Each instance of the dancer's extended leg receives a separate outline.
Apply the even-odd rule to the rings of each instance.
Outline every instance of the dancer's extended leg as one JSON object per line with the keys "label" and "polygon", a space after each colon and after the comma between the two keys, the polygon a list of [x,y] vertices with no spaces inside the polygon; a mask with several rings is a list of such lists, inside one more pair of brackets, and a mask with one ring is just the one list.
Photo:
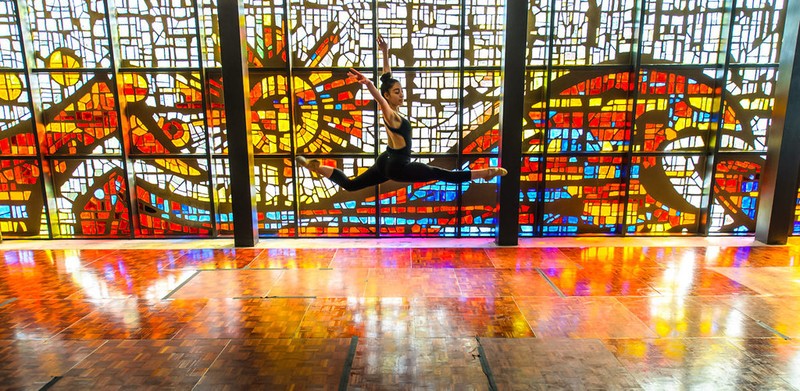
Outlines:
{"label": "dancer's extended leg", "polygon": [[364,173],[353,178],[348,178],[344,172],[333,167],[322,165],[320,161],[316,159],[307,159],[299,155],[296,159],[297,164],[329,179],[347,191],[355,191],[380,184],[389,180],[381,172],[377,164],[372,166]]}
{"label": "dancer's extended leg", "polygon": [[392,173],[392,179],[403,182],[425,182],[435,180],[439,180],[451,183],[462,183],[477,179],[488,179],[497,176],[503,176],[507,174],[507,170],[501,167],[497,167],[475,170],[448,170],[433,166],[417,162],[412,162],[403,166],[402,170],[398,170]]}

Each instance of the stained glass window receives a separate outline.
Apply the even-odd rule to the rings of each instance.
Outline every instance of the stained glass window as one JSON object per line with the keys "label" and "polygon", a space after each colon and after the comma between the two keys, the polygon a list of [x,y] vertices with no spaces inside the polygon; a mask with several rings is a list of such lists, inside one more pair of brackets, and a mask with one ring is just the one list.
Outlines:
{"label": "stained glass window", "polygon": [[631,0],[605,0],[591,1],[569,0],[555,0],[555,29],[552,41],[553,65],[591,65],[603,63],[630,63],[630,54],[634,48],[634,32],[633,28],[635,7],[635,2]]}
{"label": "stained glass window", "polygon": [[710,232],[715,233],[743,234],[755,232],[755,217],[759,192],[759,176],[765,157],[761,156],[752,157],[748,156],[739,157],[735,156],[722,155],[716,163],[716,170],[713,185],[714,198],[710,213]]}
{"label": "stained glass window", "polygon": [[714,64],[718,62],[722,45],[722,26],[725,0],[646,0],[644,4],[645,9],[643,22],[642,63],[649,63],[665,62],[683,64]]}
{"label": "stained glass window", "polygon": [[291,6],[292,40],[295,58],[294,66],[312,67],[370,67],[373,63],[372,51],[375,41],[373,33],[373,12],[370,0],[350,1],[328,0],[317,0],[301,1],[293,0]]}
{"label": "stained glass window", "polygon": [[114,0],[116,5],[118,32],[122,67],[153,68],[179,68],[199,66],[199,38],[195,5],[193,0]]}
{"label": "stained glass window", "polygon": [[42,106],[42,120],[45,125],[45,153],[51,155],[120,154],[122,148],[118,130],[118,119],[116,101],[113,90],[115,86],[110,74],[102,73],[53,72],[37,74],[40,98]]}
{"label": "stained glass window", "polygon": [[114,237],[130,235],[131,229],[127,196],[127,183],[121,160],[95,159],[80,160],[76,159],[56,160],[52,160],[54,189],[58,221],[53,223],[59,228],[54,232],[61,237]]}
{"label": "stained glass window", "polygon": [[41,179],[41,169],[35,160],[7,159],[0,159],[0,227],[5,237],[36,237],[42,235],[47,235],[46,226],[46,217],[44,213],[44,198],[42,194]]}
{"label": "stained glass window", "polygon": [[485,0],[465,0],[464,45],[464,65],[468,67],[473,66],[485,66],[500,67],[502,58],[505,33],[505,14],[504,1],[498,0],[489,1]]}
{"label": "stained glass window", "polygon": [[379,1],[377,14],[378,30],[388,42],[390,48],[396,48],[391,53],[394,57],[393,67],[458,67],[461,60],[461,39],[460,35],[461,21],[460,0],[442,0],[434,2],[413,0],[389,2]]}
{"label": "stained glass window", "polygon": [[553,74],[554,79],[551,83],[550,122],[547,137],[547,151],[553,153],[588,152],[619,152],[627,149],[630,138],[630,115],[631,101],[629,96],[633,83],[630,72],[624,71],[613,72],[582,71],[576,70],[569,72],[558,72]]}
{"label": "stained glass window", "polygon": [[[636,120],[634,128],[633,150],[646,152],[657,151],[692,151],[696,152],[703,151],[707,146],[709,134],[716,131],[721,90],[710,75],[695,71],[665,71],[653,69],[643,69],[639,76],[639,90],[635,110]],[[712,76],[714,71],[708,71]]]}
{"label": "stained glass window", "polygon": [[777,68],[743,68],[741,69],[730,69],[728,77],[727,93],[723,115],[720,141],[720,149],[728,151],[766,151],[766,136],[771,120],[777,76]]}
{"label": "stained glass window", "polygon": [[[374,236],[377,229],[375,187],[349,192],[342,189],[327,179],[322,179],[315,174],[311,174],[306,170],[298,170],[298,180],[299,192],[297,198],[299,209],[299,236],[305,237],[312,236]],[[375,163],[375,158],[329,158],[323,160],[322,164],[339,167],[349,178],[362,173]],[[406,195],[402,192],[399,196],[405,199]],[[383,186],[381,192],[386,192]],[[382,203],[386,202],[382,196]]]}
{"label": "stained glass window", "polygon": [[540,197],[539,186],[542,180],[542,172],[541,158],[534,156],[528,156],[523,158],[521,166],[520,191],[519,230],[520,236],[535,236],[539,234],[537,230],[537,217],[538,213],[537,209],[540,203]]}
{"label": "stained glass window", "polygon": [[179,154],[204,153],[206,149],[206,134],[203,113],[203,88],[199,73],[194,72],[181,72],[177,73],[120,73],[123,85],[120,98],[126,101],[123,117],[131,136],[133,153],[150,154]]}
{"label": "stained glass window", "polygon": [[[526,47],[519,232],[523,236],[594,234],[642,235],[694,233],[748,234],[753,231],[759,176],[772,115],[786,0],[595,0],[530,0]],[[217,0],[37,0],[22,2],[26,25],[21,26],[17,2],[0,2],[0,210],[0,227],[6,237],[103,237],[226,236],[233,233]],[[379,110],[367,89],[345,75],[354,66],[375,80],[383,65],[374,34],[387,38],[394,75],[403,85],[406,101],[399,112],[411,122],[415,160],[449,168],[478,169],[499,163],[503,52],[506,18],[504,1],[452,0],[425,2],[417,0],[246,0],[244,4],[256,197],[260,235],[281,237],[486,236],[496,235],[498,181],[477,181],[456,185],[440,182],[408,184],[391,182],[351,193],[294,165],[295,155],[320,158],[353,176],[369,168],[387,145]]]}
{"label": "stained glass window", "polygon": [[463,154],[486,153],[498,153],[498,148],[500,135],[499,124],[501,86],[501,77],[500,72],[492,71],[476,71],[465,73],[463,89],[462,116],[463,129],[461,146]]}
{"label": "stained glass window", "polygon": [[528,0],[529,10],[527,25],[528,25],[527,48],[527,63],[531,66],[540,66],[547,65],[550,58],[548,43],[552,32],[550,32],[552,24],[550,20],[551,13],[550,9],[551,0]]}
{"label": "stained glass window", "polygon": [[[293,98],[295,102],[294,121],[294,131],[297,151],[302,154],[352,153],[374,152],[376,147],[374,136],[374,105],[368,92],[362,85],[347,77],[344,71],[334,73],[327,72],[297,72],[293,80]],[[367,96],[371,100],[363,100]],[[281,113],[275,113],[278,117]]]}
{"label": "stained glass window", "polygon": [[[254,164],[256,187],[256,192],[255,196],[257,209],[259,234],[263,236],[294,236],[295,231],[294,190],[294,182],[292,168],[288,159],[275,158],[271,159],[256,158]],[[214,191],[218,200],[217,214],[218,228],[221,235],[231,235],[233,231],[233,218],[230,189],[230,171],[227,159],[214,159],[215,186]]]}
{"label": "stained glass window", "polygon": [[736,0],[732,26],[733,31],[730,52],[731,60],[736,63],[758,64],[775,63],[779,61],[778,57],[785,13],[785,0]]}
{"label": "stained glass window", "polygon": [[705,158],[701,156],[665,155],[650,155],[648,156],[634,156],[630,173],[629,198],[627,206],[627,232],[633,234],[673,234],[697,232],[702,204]]}
{"label": "stained glass window", "polygon": [[542,153],[545,130],[548,125],[549,120],[552,111],[546,111],[546,99],[545,88],[547,77],[545,71],[532,71],[527,73],[526,80],[526,93],[524,107],[527,112],[524,115],[522,129],[522,149],[523,153]]}
{"label": "stained glass window", "polygon": [[622,198],[624,194],[624,185],[621,180],[621,173],[623,158],[619,156],[593,156],[587,157],[579,156],[567,157],[547,157],[545,170],[544,211],[542,227],[544,236],[571,235],[578,233],[617,233],[618,227],[622,222]]}
{"label": "stained glass window", "polygon": [[107,68],[111,66],[110,45],[104,1],[82,0],[41,0],[29,2],[29,20],[34,52],[35,66],[41,68]]}
{"label": "stained glass window", "polygon": [[10,69],[24,69],[24,61],[21,36],[18,25],[19,18],[16,7],[16,2],[10,1],[2,1],[0,4],[0,67]]}
{"label": "stained glass window", "polygon": [[134,161],[135,184],[138,215],[138,237],[157,237],[173,235],[186,236],[209,236],[211,229],[211,202],[208,169],[208,162],[204,159],[143,159]]}
{"label": "stained glass window", "polygon": [[[498,200],[497,177],[488,181],[480,180],[466,183],[461,185],[461,227],[460,234],[465,237],[480,236],[494,236],[497,228],[497,214],[499,210]],[[490,167],[495,167],[499,165],[498,157],[476,157],[462,164],[462,169],[475,170]]]}
{"label": "stained glass window", "polygon": [[33,128],[27,84],[25,75],[17,72],[0,72],[0,153],[4,156],[35,156],[37,152],[36,147],[36,141]]}

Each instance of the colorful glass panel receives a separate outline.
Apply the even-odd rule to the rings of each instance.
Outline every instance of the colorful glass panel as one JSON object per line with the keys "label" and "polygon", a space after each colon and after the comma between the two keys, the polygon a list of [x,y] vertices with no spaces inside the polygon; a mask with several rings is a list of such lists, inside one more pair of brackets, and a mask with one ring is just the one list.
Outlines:
{"label": "colorful glass panel", "polygon": [[[480,180],[465,183],[461,185],[461,224],[460,235],[464,237],[490,237],[496,234],[497,222],[497,214],[499,210],[498,197],[498,179],[493,177],[490,181]],[[463,163],[461,169],[475,170],[499,165],[498,157],[475,157],[468,161]]]}
{"label": "colorful glass panel", "polygon": [[505,33],[505,2],[501,0],[465,0],[464,55],[464,65],[468,67],[475,66],[481,66],[500,67],[503,56],[503,49]]}
{"label": "colorful glass panel", "polygon": [[760,173],[765,157],[753,156],[747,156],[739,157],[727,155],[720,155],[716,164],[716,171],[714,176],[713,189],[714,199],[710,211],[710,222],[709,233],[747,234],[755,231],[755,219],[759,190]]}
{"label": "colorful glass panel", "polygon": [[524,114],[522,128],[522,151],[525,153],[541,153],[543,149],[545,130],[549,117],[546,110],[546,81],[547,79],[545,71],[529,71],[526,76],[526,91],[524,101],[524,108],[528,111]]}
{"label": "colorful glass panel", "polygon": [[498,153],[500,135],[499,126],[500,103],[502,76],[500,71],[475,71],[473,72],[465,72],[464,78],[462,106],[462,138],[461,145],[463,154],[488,153]]}
{"label": "colorful glass panel", "polygon": [[[380,200],[381,207],[380,214],[381,227],[380,232],[381,236],[457,236],[458,213],[457,200],[460,188],[459,184],[448,183],[440,181],[413,183],[399,183],[391,181],[380,186],[381,195]],[[428,158],[415,161],[447,169],[454,169],[456,161],[452,158]]]}
{"label": "colorful glass panel", "polygon": [[80,160],[74,159],[53,159],[52,164],[52,174],[57,212],[57,221],[52,223],[58,227],[54,230],[57,237],[116,237],[129,238],[131,229],[127,196],[127,183],[121,160],[95,159]]}
{"label": "colorful glass panel", "polygon": [[116,4],[116,18],[122,67],[153,68],[176,68],[199,67],[198,23],[194,0],[114,0]]}
{"label": "colorful glass panel", "polygon": [[768,128],[770,127],[777,79],[777,68],[747,68],[745,69],[729,69],[727,91],[722,119],[722,127],[719,141],[721,151],[766,151],[766,141]]}
{"label": "colorful glass panel", "polygon": [[540,234],[537,231],[537,220],[536,222],[537,211],[540,201],[539,185],[542,181],[541,158],[536,156],[523,156],[521,167],[520,190],[519,231],[519,235],[525,237],[536,236]]}
{"label": "colorful glass panel", "polygon": [[378,22],[378,32],[387,40],[393,56],[392,67],[459,67],[462,57],[460,32],[461,28],[461,6],[459,0],[442,0],[434,2],[417,0],[388,2],[380,0],[378,4],[377,18]]}
{"label": "colorful glass panel", "polygon": [[544,209],[542,228],[544,236],[558,236],[591,233],[618,233],[618,225],[622,225],[622,198],[624,194],[624,185],[621,180],[623,156],[564,156],[560,157],[548,157],[546,161],[545,190],[543,195]]}
{"label": "colorful glass panel", "polygon": [[630,63],[630,55],[634,48],[634,13],[636,9],[635,2],[631,0],[600,0],[592,1],[570,0],[555,0],[555,28],[552,40],[553,65],[591,65],[605,63],[613,63],[626,64]]}
{"label": "colorful glass panel", "polygon": [[528,0],[529,13],[527,22],[528,28],[527,27],[528,34],[526,42],[527,48],[527,64],[530,66],[543,66],[548,64],[551,57],[549,44],[551,24],[550,20],[551,0]]}
{"label": "colorful glass panel", "polygon": [[725,10],[725,0],[646,0],[644,5],[643,38],[641,45],[642,64],[647,64],[663,62],[702,65],[714,65],[720,60],[720,52],[723,48],[722,43],[722,24],[724,19],[723,14]]}
{"label": "colorful glass panel", "polygon": [[110,44],[106,16],[105,2],[89,0],[39,0],[28,2],[30,28],[35,66],[41,68],[107,68],[111,67],[110,52]]}
{"label": "colorful glass panel", "polygon": [[[352,192],[346,191],[327,179],[322,179],[315,174],[310,174],[308,170],[298,168],[297,175],[299,192],[297,198],[299,210],[299,228],[298,235],[302,237],[342,237],[375,236],[376,232],[376,187],[371,187]],[[340,168],[349,178],[362,173],[375,163],[375,158],[325,158],[323,164]]]}
{"label": "colorful glass panel", "polygon": [[374,104],[367,89],[352,78],[348,78],[345,71],[297,72],[293,78],[294,120],[294,130],[296,149],[300,154],[355,153],[374,153],[376,146],[376,141],[374,137]]}
{"label": "colorful glass panel", "polygon": [[0,163],[0,229],[5,237],[33,237],[46,236],[47,229],[46,218],[44,214],[44,198],[42,194],[41,175],[41,170],[36,160],[2,159]]}
{"label": "colorful glass panel", "polygon": [[0,154],[4,156],[33,156],[37,155],[36,140],[33,128],[29,97],[25,74],[16,72],[0,72]]}
{"label": "colorful glass panel", "polygon": [[0,68],[15,69],[24,69],[24,61],[22,45],[22,40],[18,24],[18,15],[16,5],[17,1],[2,1],[0,4]]}
{"label": "colorful glass panel", "polygon": [[287,43],[285,25],[286,21],[285,10],[285,4],[283,0],[251,0],[245,3],[248,63],[252,67],[285,67],[287,62]]}
{"label": "colorful glass panel", "polygon": [[121,154],[122,143],[119,137],[117,107],[114,95],[114,82],[108,73],[51,72],[35,74],[38,79],[38,83],[44,128],[44,153],[51,155]]}
{"label": "colorful glass panel", "polygon": [[443,72],[420,72],[396,73],[395,77],[404,88],[405,98],[405,106],[400,108],[401,115],[406,116],[411,124],[413,141],[412,150],[416,153],[424,154],[431,153],[457,153],[460,134],[458,127],[460,113],[458,109],[461,92],[458,72],[441,71]]}
{"label": "colorful glass panel", "polygon": [[554,72],[551,87],[549,126],[547,137],[547,151],[552,153],[589,152],[618,152],[627,150],[629,146],[631,123],[630,113],[632,104],[630,92],[633,88],[632,74],[627,71],[604,71],[606,72],[574,70]]}
{"label": "colorful glass panel", "polygon": [[705,158],[701,156],[663,155],[653,155],[651,156],[634,156],[632,160],[626,222],[628,234],[667,234],[698,233],[704,185]]}
{"label": "colorful glass panel", "polygon": [[294,66],[310,67],[371,67],[376,59],[373,58],[373,49],[375,45],[375,38],[373,34],[373,13],[371,0],[353,0],[349,1],[331,0],[306,0],[302,1],[292,0],[290,13],[291,17]]}
{"label": "colorful glass panel", "polygon": [[120,98],[125,101],[124,119],[131,135],[132,145],[132,153],[153,154],[179,154],[204,153],[206,149],[206,132],[203,114],[203,87],[199,72],[181,72],[179,73],[120,73],[123,85]]}
{"label": "colorful glass panel", "polygon": [[[212,68],[221,67],[221,55],[219,43],[218,4],[217,0],[199,0],[200,26],[201,52],[202,60],[206,68]],[[247,4],[253,3],[253,0],[248,0]]]}
{"label": "colorful glass panel", "polygon": [[[635,120],[633,140],[633,151],[651,152],[656,151],[685,151],[700,152],[705,151],[710,133],[716,131],[718,123],[721,88],[717,86],[713,77],[699,71],[643,69],[639,76],[638,95],[635,110]],[[708,70],[709,74],[713,75],[714,70]]]}
{"label": "colorful glass panel", "polygon": [[793,234],[796,235],[800,235],[800,189],[798,189],[798,195],[796,200],[795,217],[795,221],[793,230]]}
{"label": "colorful glass panel", "polygon": [[[210,145],[214,154],[228,154],[227,131],[224,101],[224,91],[222,83],[222,75],[221,70],[207,70],[205,79],[206,85],[205,91],[206,107],[206,122],[208,130]],[[254,75],[250,74],[250,80],[253,80]]]}
{"label": "colorful glass panel", "polygon": [[770,63],[777,63],[779,59],[779,51],[781,43],[785,17],[785,0],[737,0],[733,16],[731,45],[730,50],[730,58],[733,63],[761,64]]}
{"label": "colorful glass panel", "polygon": [[[292,237],[295,233],[294,184],[292,168],[289,159],[275,158],[264,159],[259,157],[254,161],[255,185],[256,191],[255,195],[258,218],[259,235],[264,236]],[[230,187],[230,172],[228,159],[214,159],[214,192],[218,201],[217,214],[217,226],[221,235],[233,235],[233,218]]]}
{"label": "colorful glass panel", "polygon": [[211,234],[211,202],[209,185],[208,164],[205,159],[141,159],[133,162],[138,215],[138,226],[136,237],[191,236],[207,236]]}

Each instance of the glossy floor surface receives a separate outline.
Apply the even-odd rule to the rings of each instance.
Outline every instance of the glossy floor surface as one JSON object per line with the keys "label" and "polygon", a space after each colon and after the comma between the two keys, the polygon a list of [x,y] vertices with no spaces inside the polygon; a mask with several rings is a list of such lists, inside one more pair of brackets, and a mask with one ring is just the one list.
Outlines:
{"label": "glossy floor surface", "polygon": [[617,389],[800,390],[800,242],[782,246],[760,246],[751,241],[645,240],[540,240],[529,246],[499,248],[489,242],[422,240],[409,247],[398,241],[335,241],[261,243],[258,248],[203,248],[205,242],[158,242],[147,246],[134,242],[106,243],[108,248],[76,242],[0,243],[0,389],[53,389],[86,390],[147,389],[210,390],[399,389],[508,390],[596,390]]}

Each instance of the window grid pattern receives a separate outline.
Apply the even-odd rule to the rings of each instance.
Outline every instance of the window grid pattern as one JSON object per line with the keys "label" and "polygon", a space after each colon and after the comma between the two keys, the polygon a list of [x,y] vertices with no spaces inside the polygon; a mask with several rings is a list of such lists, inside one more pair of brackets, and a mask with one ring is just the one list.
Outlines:
{"label": "window grid pattern", "polygon": [[[529,21],[520,216],[520,236],[595,234],[633,235],[691,233],[751,234],[776,80],[785,0],[737,0],[728,16],[724,1],[530,0]],[[0,200],[0,227],[9,237],[140,237],[229,235],[232,229],[216,0],[114,0],[107,2],[44,0],[26,3],[31,24],[21,34],[14,2],[3,2],[0,20],[0,151],[5,157],[2,169],[22,182],[3,185],[7,200]],[[323,157],[351,176],[368,168],[386,145],[379,113],[366,90],[345,77],[346,68],[355,67],[376,78],[381,65],[374,42],[377,31],[389,41],[392,66],[409,102],[401,111],[411,121],[418,160],[449,168],[481,168],[498,163],[500,75],[505,17],[501,1],[450,0],[431,3],[412,1],[246,0],[245,4],[257,186],[259,229],[263,236],[493,236],[496,222],[496,182],[400,184],[390,183],[351,194],[292,166],[296,154]],[[37,141],[29,96],[34,94],[47,137]],[[44,181],[53,184],[56,209],[47,211]],[[31,52],[34,83],[26,78],[24,48]],[[710,167],[712,183],[702,182]],[[127,205],[129,191],[137,205]],[[703,189],[712,196],[703,204]]]}

